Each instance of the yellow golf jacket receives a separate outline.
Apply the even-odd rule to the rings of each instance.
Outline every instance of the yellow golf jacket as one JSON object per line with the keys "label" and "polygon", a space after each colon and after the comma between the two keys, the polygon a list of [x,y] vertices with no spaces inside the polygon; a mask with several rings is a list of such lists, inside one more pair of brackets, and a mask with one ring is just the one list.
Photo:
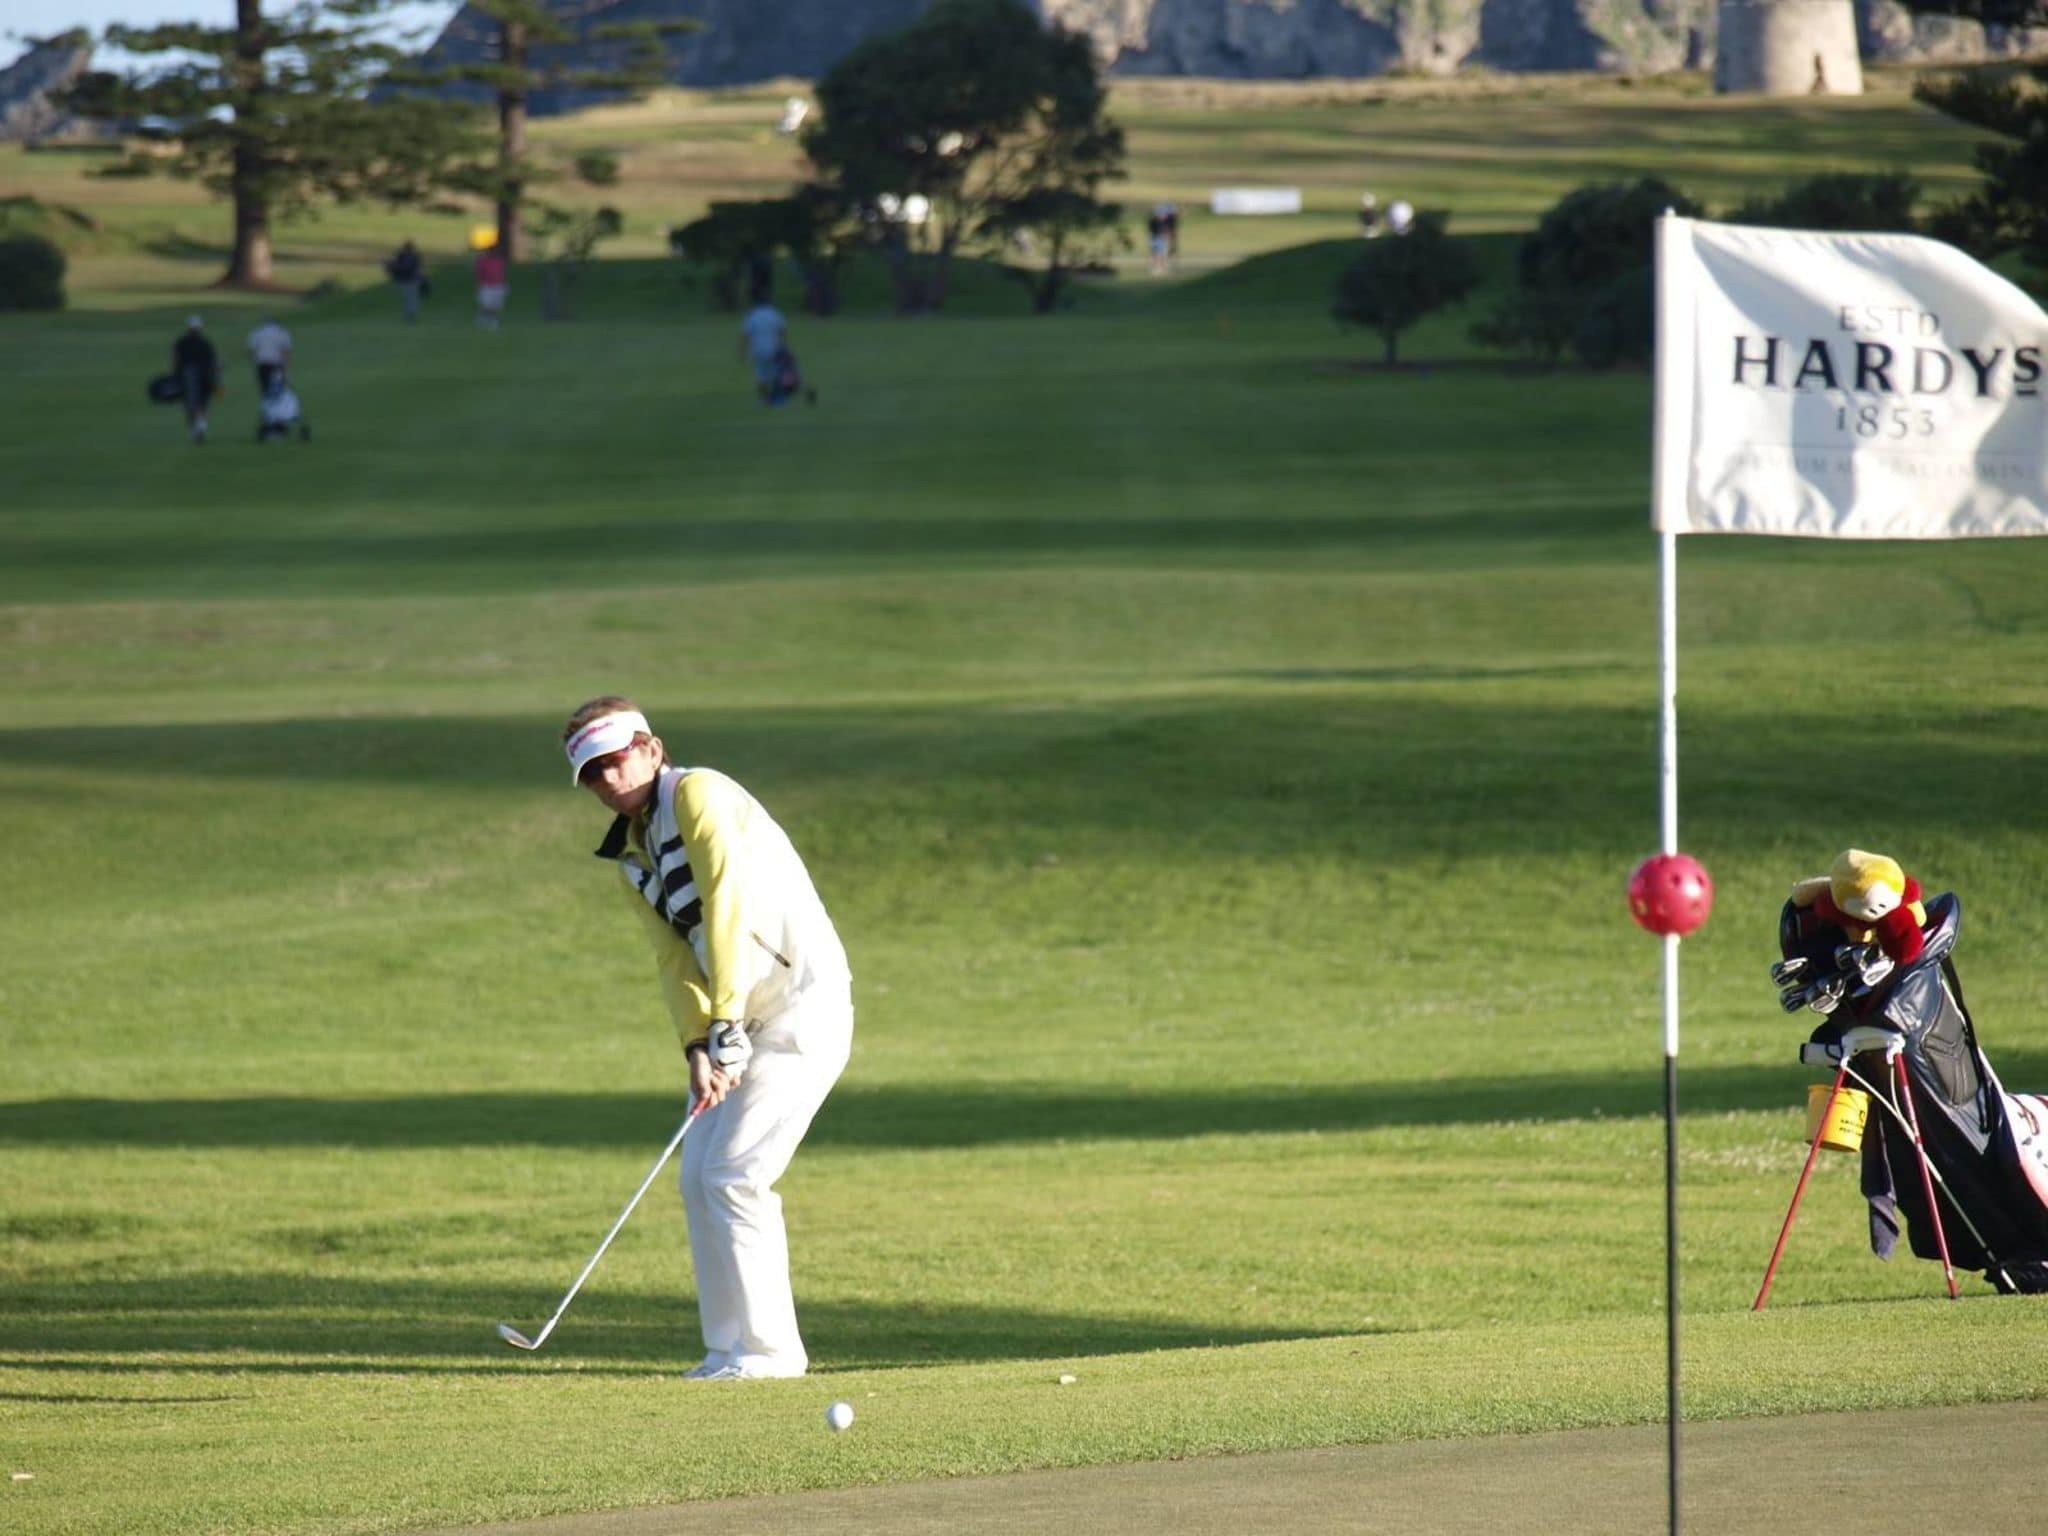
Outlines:
{"label": "yellow golf jacket", "polygon": [[811,987],[826,982],[846,983],[849,970],[843,948],[799,856],[785,834],[753,796],[731,778],[712,769],[665,767],[643,817],[618,816],[596,854],[617,862],[630,898],[652,943],[661,986],[680,1040],[686,1045],[705,1039],[711,1020],[735,1020],[751,1025],[774,1018]]}

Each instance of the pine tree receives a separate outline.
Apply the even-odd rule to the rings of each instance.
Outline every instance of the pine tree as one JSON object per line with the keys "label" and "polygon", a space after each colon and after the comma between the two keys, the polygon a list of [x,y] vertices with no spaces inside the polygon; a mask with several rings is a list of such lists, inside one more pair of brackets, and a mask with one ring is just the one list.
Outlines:
{"label": "pine tree", "polygon": [[664,39],[699,28],[695,20],[607,23],[597,20],[623,0],[470,0],[450,30],[482,28],[482,60],[436,67],[430,63],[403,73],[406,83],[429,88],[453,84],[484,87],[495,103],[497,126],[495,155],[489,165],[476,168],[468,182],[495,203],[499,250],[511,261],[526,254],[520,214],[540,173],[528,155],[527,130],[530,97],[538,90],[568,90],[638,97],[664,82],[668,65]]}
{"label": "pine tree", "polygon": [[154,119],[170,123],[168,155],[133,154],[114,169],[121,174],[170,174],[197,180],[233,205],[233,245],[223,285],[266,288],[274,283],[273,224],[307,214],[319,200],[413,202],[429,195],[470,147],[469,112],[461,104],[420,96],[372,100],[372,90],[402,55],[380,28],[395,0],[298,0],[266,17],[260,0],[233,0],[233,24],[176,23],[149,27],[112,26],[104,41],[130,54],[166,61],[125,74],[89,73],[68,92],[67,106],[84,116],[119,122]]}

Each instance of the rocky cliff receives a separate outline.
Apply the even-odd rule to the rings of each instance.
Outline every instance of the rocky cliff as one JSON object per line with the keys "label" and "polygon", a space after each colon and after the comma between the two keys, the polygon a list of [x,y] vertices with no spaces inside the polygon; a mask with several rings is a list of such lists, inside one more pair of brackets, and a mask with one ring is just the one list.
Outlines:
{"label": "rocky cliff", "polygon": [[[787,77],[816,78],[864,36],[901,27],[922,11],[927,0],[609,0],[556,0],[556,9],[576,12],[588,28],[651,21],[696,20],[700,29],[666,39],[670,80],[682,86],[711,87]],[[466,6],[453,17],[423,60],[430,68],[487,61],[495,25]],[[538,66],[603,64],[606,48],[600,43],[589,46],[535,49],[533,60]],[[597,98],[597,93],[558,89],[534,92],[529,109],[540,114],[568,110]]]}
{"label": "rocky cliff", "polygon": [[[1118,73],[1234,77],[1292,77],[1375,74],[1392,68],[1437,73],[1474,65],[1509,71],[1584,70],[1647,72],[1706,67],[1713,61],[1717,0],[1040,0],[1046,15],[1089,35]],[[1854,0],[1864,58],[1876,60],[1961,60],[2018,54],[2042,47],[2048,37],[1941,18],[1915,18],[1892,0]]]}
{"label": "rocky cliff", "polygon": [[70,36],[38,43],[0,72],[0,140],[33,140],[65,133],[79,126],[51,101],[52,94],[70,85],[88,67],[93,51],[91,44]]}
{"label": "rocky cliff", "polygon": [[[1709,66],[1714,52],[1717,0],[1033,0],[1047,18],[1090,36],[1107,64],[1118,74],[1253,78],[1369,76],[1395,69],[1443,74],[1474,65],[1506,71],[1583,70],[1650,72]],[[820,74],[862,37],[906,23],[926,0],[613,0],[608,4],[572,0],[592,25],[649,19],[695,18],[704,28],[669,41],[670,78],[682,85],[705,87]],[[2048,45],[2048,34],[2008,33],[1966,22],[1912,16],[1891,0],[1855,0],[1859,38],[1867,60],[1958,60],[2015,54]],[[430,62],[448,63],[485,58],[490,28],[465,8],[428,53]],[[558,111],[587,102],[589,94],[555,91],[536,95],[534,111]]]}

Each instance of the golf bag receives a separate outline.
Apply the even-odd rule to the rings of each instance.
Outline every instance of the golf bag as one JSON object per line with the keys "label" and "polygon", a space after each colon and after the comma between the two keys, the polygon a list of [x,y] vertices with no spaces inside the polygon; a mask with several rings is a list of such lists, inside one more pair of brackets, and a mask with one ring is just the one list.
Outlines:
{"label": "golf bag", "polygon": [[764,398],[770,406],[779,405],[805,390],[796,357],[788,347],[784,345],[776,354],[772,364],[768,383],[765,388]]}
{"label": "golf bag", "polygon": [[302,441],[310,439],[310,426],[304,421],[300,400],[290,386],[282,370],[278,369],[271,374],[260,398],[256,440],[260,444],[272,437],[289,437],[295,430]]}
{"label": "golf bag", "polygon": [[[1915,962],[1872,984],[1858,968],[1846,933],[1788,901],[1780,921],[1780,948],[1787,961],[1807,960],[1807,976],[1840,979],[1831,1013],[1811,1036],[1802,1058],[1815,1063],[1839,1062],[1850,1035],[1850,1081],[1876,1100],[1862,1145],[1861,1190],[1869,1204],[1871,1248],[1882,1259],[1890,1256],[1903,1219],[1911,1253],[1923,1259],[1940,1259],[1942,1235],[1956,1267],[1981,1271],[2000,1292],[2048,1292],[2048,1098],[2007,1094],[1980,1047],[1952,959],[1960,922],[1960,903],[1952,893],[1928,900],[1924,952]],[[1917,1122],[1933,1178],[1922,1180],[1911,1130]],[[1929,1182],[1940,1205],[1940,1234],[1929,1206]],[[1885,1052],[1895,1050],[1902,1072],[1893,1072]],[[1900,1102],[1900,1085],[1910,1087],[1911,1103]]]}
{"label": "golf bag", "polygon": [[181,403],[185,396],[184,383],[178,374],[172,373],[157,376],[151,379],[147,386],[148,398],[152,403],[169,404]]}

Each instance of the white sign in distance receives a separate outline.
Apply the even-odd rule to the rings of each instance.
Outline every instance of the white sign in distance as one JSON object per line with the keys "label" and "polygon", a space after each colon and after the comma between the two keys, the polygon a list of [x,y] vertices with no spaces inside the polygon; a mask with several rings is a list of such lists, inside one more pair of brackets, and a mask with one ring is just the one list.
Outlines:
{"label": "white sign in distance", "polygon": [[1297,214],[1302,211],[1302,197],[1299,187],[1274,187],[1270,188],[1219,188],[1212,191],[1210,201],[1211,213],[1218,215],[1274,215]]}

